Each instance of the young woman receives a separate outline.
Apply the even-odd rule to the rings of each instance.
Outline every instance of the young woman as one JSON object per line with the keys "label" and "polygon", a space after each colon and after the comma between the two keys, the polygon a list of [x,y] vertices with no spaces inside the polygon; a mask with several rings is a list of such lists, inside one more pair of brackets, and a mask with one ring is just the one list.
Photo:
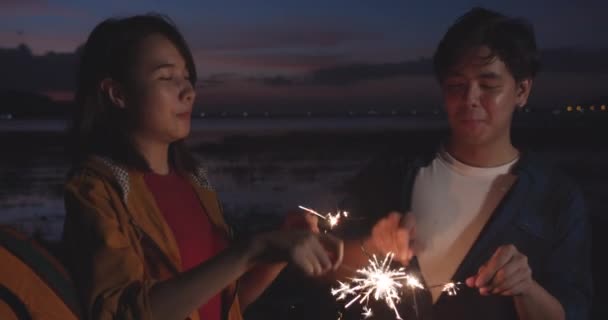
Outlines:
{"label": "young woman", "polygon": [[73,166],[66,185],[65,202],[67,213],[63,238],[69,255],[67,263],[81,294],[88,319],[240,319],[242,310],[259,296],[287,263],[292,263],[310,275],[320,275],[338,267],[342,257],[342,242],[334,237],[317,234],[314,219],[308,220],[309,229],[283,230],[257,235],[245,242],[231,243],[230,231],[223,218],[217,195],[210,186],[204,171],[185,147],[183,142],[190,132],[190,117],[195,97],[196,72],[191,52],[177,29],[168,19],[153,14],[104,21],[92,31],[81,53],[75,115],[71,130]]}

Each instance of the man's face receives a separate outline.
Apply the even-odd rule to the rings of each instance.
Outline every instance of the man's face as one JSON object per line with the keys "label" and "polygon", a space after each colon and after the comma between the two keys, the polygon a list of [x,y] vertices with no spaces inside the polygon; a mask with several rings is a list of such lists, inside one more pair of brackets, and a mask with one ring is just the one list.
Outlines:
{"label": "man's face", "polygon": [[489,48],[483,46],[471,49],[452,67],[443,79],[441,84],[445,106],[454,142],[472,145],[485,145],[506,138],[510,135],[510,127],[513,113],[516,108],[526,104],[531,85],[531,80],[516,81],[502,60],[497,56],[492,56]]}

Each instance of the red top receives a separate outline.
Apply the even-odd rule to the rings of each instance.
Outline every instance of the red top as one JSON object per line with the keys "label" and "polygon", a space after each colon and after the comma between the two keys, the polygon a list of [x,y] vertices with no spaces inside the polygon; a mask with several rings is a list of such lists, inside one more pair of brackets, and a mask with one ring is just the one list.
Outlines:
{"label": "red top", "polygon": [[[193,187],[188,180],[173,172],[167,175],[161,175],[150,173],[144,174],[144,179],[166,221],[171,229],[180,251],[182,263],[182,270],[186,271],[213,257],[223,249],[226,244],[223,238],[211,223]],[[219,293],[198,309],[201,319],[219,320],[221,316],[221,293]]]}

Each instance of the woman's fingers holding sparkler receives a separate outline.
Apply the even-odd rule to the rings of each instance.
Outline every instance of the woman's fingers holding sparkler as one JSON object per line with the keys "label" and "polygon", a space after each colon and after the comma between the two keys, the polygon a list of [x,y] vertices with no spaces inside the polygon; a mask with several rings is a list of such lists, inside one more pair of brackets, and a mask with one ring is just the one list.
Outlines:
{"label": "woman's fingers holding sparkler", "polygon": [[331,265],[331,269],[335,271],[339,267],[343,260],[344,252],[344,242],[340,239],[328,233],[319,235],[319,238],[324,246],[325,252],[329,252],[328,253],[332,262]]}
{"label": "woman's fingers holding sparkler", "polygon": [[518,251],[514,245],[506,245],[498,248],[492,257],[481,267],[476,275],[468,278],[466,282],[469,287],[477,287],[482,295],[497,294],[509,296],[522,294],[530,287],[533,282],[531,270],[528,263],[527,257]]}
{"label": "woman's fingers holding sparkler", "polygon": [[268,253],[260,255],[263,257],[277,257],[292,263],[306,274],[316,276],[324,274],[337,268],[342,261],[343,253],[343,241],[329,234],[317,234],[310,231],[300,230],[290,230],[273,232],[262,236],[266,243],[264,251]]}
{"label": "woman's fingers holding sparkler", "polygon": [[306,224],[309,230],[315,233],[320,233],[319,226],[319,218],[316,216],[312,214],[305,214],[304,217]]}
{"label": "woman's fingers holding sparkler", "polygon": [[294,247],[290,254],[291,263],[293,263],[308,275],[320,275],[330,270],[331,268],[331,262],[323,247],[319,241],[311,240],[299,246]]}
{"label": "woman's fingers holding sparkler", "polygon": [[303,215],[300,211],[296,212],[291,212],[287,214],[282,226],[282,228],[287,230],[302,229],[309,230],[314,233],[319,233],[319,218],[313,214],[305,212]]}

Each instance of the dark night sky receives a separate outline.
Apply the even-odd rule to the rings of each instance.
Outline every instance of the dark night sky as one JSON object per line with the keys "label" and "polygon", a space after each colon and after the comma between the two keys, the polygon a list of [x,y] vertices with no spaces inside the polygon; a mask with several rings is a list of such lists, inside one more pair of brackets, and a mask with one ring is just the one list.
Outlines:
{"label": "dark night sky", "polygon": [[[413,1],[397,0],[357,1],[326,0],[290,1],[283,0],[247,1],[222,0],[214,1],[76,1],[6,0],[0,2],[0,53],[13,52],[22,42],[30,48],[32,64],[21,60],[23,65],[5,58],[0,60],[0,66],[12,73],[0,80],[0,88],[44,93],[57,100],[68,99],[73,90],[72,73],[76,58],[72,53],[83,43],[91,29],[104,18],[149,12],[165,13],[174,20],[183,32],[193,51],[201,78],[198,104],[204,108],[254,109],[317,108],[383,107],[390,108],[416,105],[422,107],[440,105],[440,98],[427,61],[445,30],[456,18],[474,5],[478,5],[528,19],[534,24],[539,45],[544,50],[556,49],[545,55],[551,62],[537,82],[538,94],[531,101],[542,107],[576,104],[606,96],[602,82],[608,81],[608,67],[601,57],[608,51],[608,29],[606,25],[607,1],[585,1],[584,6],[574,1]],[[407,62],[418,63],[422,72],[414,72],[403,66]],[[376,71],[370,76],[369,68]]]}

